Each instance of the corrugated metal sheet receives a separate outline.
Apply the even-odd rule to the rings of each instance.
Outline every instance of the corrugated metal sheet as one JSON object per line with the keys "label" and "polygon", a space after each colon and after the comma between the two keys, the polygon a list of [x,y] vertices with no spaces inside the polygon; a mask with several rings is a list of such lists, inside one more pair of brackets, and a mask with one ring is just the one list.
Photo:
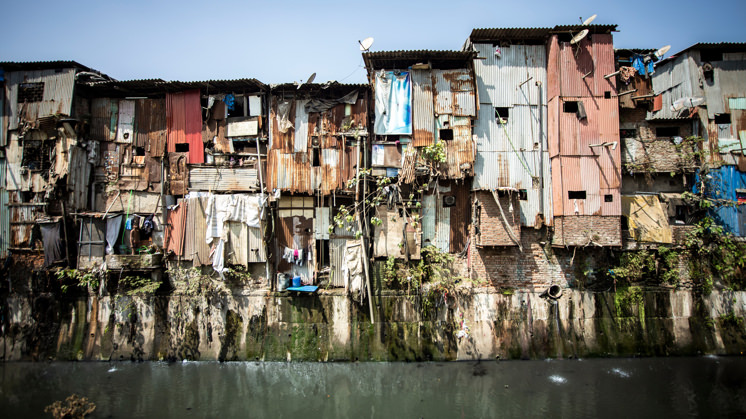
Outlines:
{"label": "corrugated metal sheet", "polygon": [[535,42],[541,44],[545,42],[551,28],[541,27],[536,28],[483,28],[473,29],[469,37],[470,40],[475,43],[481,42],[507,42],[515,40],[524,43],[528,43]]}
{"label": "corrugated metal sheet", "polygon": [[311,183],[310,163],[307,154],[284,153],[281,149],[272,149],[268,151],[267,174],[267,188],[270,190],[277,188],[286,191],[296,193],[308,193],[312,192]]}
{"label": "corrugated metal sheet", "polygon": [[476,99],[474,81],[471,70],[465,69],[443,70],[433,70],[432,74],[435,98],[435,113],[439,115],[448,114],[456,116],[476,116]]}
{"label": "corrugated metal sheet", "polygon": [[118,100],[112,100],[108,98],[93,98],[91,105],[92,119],[90,132],[91,138],[97,141],[113,141],[116,137],[116,128],[118,121]]}
{"label": "corrugated metal sheet", "polygon": [[432,145],[434,140],[434,134],[433,132],[435,124],[434,117],[434,107],[432,78],[429,70],[414,70],[411,72],[413,85],[412,89],[413,123],[413,145],[418,147]]}
{"label": "corrugated metal sheet", "polygon": [[10,235],[10,248],[30,248],[31,244],[32,232],[37,220],[45,216],[45,211],[46,204],[42,203],[28,202],[23,202],[20,195],[21,193],[17,191],[10,191],[8,194],[8,204]]}
{"label": "corrugated metal sheet", "polygon": [[[5,107],[5,97],[6,91],[4,87],[0,89],[0,147],[4,147],[7,145],[6,132],[6,123],[5,112],[6,114]],[[4,183],[0,186],[4,187]]]}
{"label": "corrugated metal sheet", "polygon": [[211,245],[206,243],[206,209],[209,198],[201,197],[193,197],[186,200],[188,209],[187,213],[186,234],[185,242],[184,259],[193,261],[193,266],[211,265],[210,255]]}
{"label": "corrugated metal sheet", "polygon": [[481,104],[479,112],[479,118],[475,122],[474,134],[477,138],[477,152],[488,151],[511,151],[547,149],[547,130],[546,126],[547,116],[547,106],[513,106],[509,108],[509,116],[503,127],[497,120],[494,106],[487,104]]}
{"label": "corrugated metal sheet", "polygon": [[69,192],[68,201],[70,209],[79,210],[88,208],[88,198],[91,170],[91,165],[87,160],[87,151],[79,147],[75,146],[70,148],[70,161],[67,179],[67,188]]}
{"label": "corrugated metal sheet", "polygon": [[[706,195],[712,198],[728,200],[733,202],[737,202],[737,189],[746,190],[746,173],[739,171],[737,166],[725,166],[715,169],[711,169],[708,173],[709,180]],[[711,210],[710,215],[719,225],[723,226],[725,230],[739,237],[746,237],[746,204],[742,204],[731,206],[720,206]],[[695,180],[695,187],[700,183],[699,174]],[[695,188],[695,193],[698,192]]]}
{"label": "corrugated metal sheet", "polygon": [[[474,66],[477,80],[480,103],[501,107],[509,107],[515,105],[538,105],[545,101],[546,95],[547,72],[546,49],[545,45],[512,45],[505,47],[501,47],[501,57],[495,57],[495,48],[489,43],[474,45],[480,56],[485,58],[474,60]],[[541,85],[537,86],[538,81]]]}
{"label": "corrugated metal sheet", "polygon": [[450,208],[450,244],[449,251],[452,253],[460,253],[465,249],[469,234],[469,227],[471,224],[471,206],[470,187],[469,183],[459,183],[453,182],[451,185],[451,193],[455,198],[455,205]]}
{"label": "corrugated metal sheet", "polygon": [[609,92],[612,97],[616,97],[616,78],[604,79],[604,75],[614,72],[615,63],[613,49],[612,34],[596,34],[588,36],[577,44],[572,46],[569,42],[560,42],[560,95],[565,96],[581,97],[586,96],[604,96],[605,92]]}
{"label": "corrugated metal sheet", "polygon": [[[38,118],[57,115],[71,115],[73,90],[75,83],[75,69],[69,69],[53,70],[23,71],[5,73],[9,112],[8,130],[17,130],[19,118],[28,121],[33,121]],[[42,101],[23,104],[18,102],[19,85],[23,83],[44,83]]]}
{"label": "corrugated metal sheet", "polygon": [[166,147],[166,105],[164,99],[139,99],[136,104],[135,127],[135,145],[139,147],[144,147],[146,151],[150,156],[157,157],[162,157]]}
{"label": "corrugated metal sheet", "polygon": [[527,193],[527,200],[520,200],[521,214],[521,225],[535,227],[538,214],[542,214],[546,223],[550,223],[552,218],[552,182],[550,174],[550,159],[547,152],[539,152],[531,151],[522,154],[530,169],[540,181],[536,182],[529,172],[523,167],[522,158],[513,152],[478,152],[475,164],[475,174],[472,190],[487,190],[505,188],[525,189]]}
{"label": "corrugated metal sheet", "polygon": [[135,105],[135,100],[119,100],[119,114],[117,128],[117,134],[116,141],[122,143],[132,143],[134,135]]}
{"label": "corrugated metal sheet", "polygon": [[661,110],[648,112],[647,119],[678,119],[681,111],[671,111],[671,105],[677,100],[686,97],[702,96],[694,92],[691,77],[691,68],[693,65],[693,60],[687,55],[682,55],[655,67],[655,72],[652,76],[652,80],[653,90],[660,95],[662,104]]}
{"label": "corrugated metal sheet", "polygon": [[201,191],[214,191],[218,192],[227,191],[251,191],[258,190],[259,186],[258,181],[258,171],[254,168],[233,168],[211,167],[190,167],[189,172],[189,186],[190,190]]}
{"label": "corrugated metal sheet", "polygon": [[250,263],[264,262],[266,258],[263,240],[261,238],[260,228],[252,228],[241,222],[228,222],[228,241],[225,248],[225,255],[227,264],[235,264],[246,265]]}
{"label": "corrugated metal sheet", "polygon": [[[619,127],[618,106],[615,99],[587,98],[574,99],[561,98],[559,104],[559,152],[563,155],[595,155],[597,151],[589,145],[601,144],[607,142],[616,142],[619,146]],[[582,103],[587,115],[585,119],[579,119],[577,113],[563,111],[566,102],[575,102]]]}
{"label": "corrugated metal sheet", "polygon": [[421,219],[422,219],[421,225],[422,229],[422,247],[436,244],[437,225],[436,222],[436,205],[437,201],[434,194],[428,193],[422,197]]}
{"label": "corrugated metal sheet", "polygon": [[330,275],[330,282],[333,287],[344,287],[345,285],[343,274],[344,260],[344,255],[347,243],[347,239],[332,239],[329,241],[330,261],[331,270]]}
{"label": "corrugated metal sheet", "polygon": [[186,223],[188,210],[188,200],[179,198],[177,207],[168,211],[165,237],[164,242],[164,248],[168,251],[173,251],[175,255],[180,256],[184,255]]}
{"label": "corrugated metal sheet", "polygon": [[9,203],[9,196],[8,192],[5,188],[6,171],[7,165],[5,159],[0,159],[0,209],[3,209],[0,212],[0,258],[4,258],[7,257],[8,248],[10,247],[10,213],[8,205]]}
{"label": "corrugated metal sheet", "polygon": [[[620,183],[618,179],[611,177],[605,177],[603,173],[605,162],[611,159],[601,157],[585,156],[580,157],[572,156],[563,156],[552,159],[554,216],[569,215],[590,215],[617,216],[621,214],[621,206],[619,196],[619,187],[614,185]],[[584,191],[587,199],[570,199],[568,191]],[[604,195],[612,195],[612,202],[605,202]]]}
{"label": "corrugated metal sheet", "polygon": [[441,115],[438,120],[438,126],[443,127],[445,119],[449,121],[448,126],[452,129],[453,135],[453,140],[442,140],[444,143],[444,150],[446,157],[447,173],[448,179],[461,179],[467,176],[472,176],[473,172],[475,155],[471,127],[471,118],[467,117],[452,117],[449,115]]}
{"label": "corrugated metal sheet", "polygon": [[[451,195],[451,186],[439,186],[437,192],[431,191],[427,194],[423,196],[422,204],[422,248],[431,245],[444,252],[450,252],[451,244],[451,207],[445,207],[443,204],[443,196],[447,194]],[[459,231],[464,232],[459,222]],[[462,237],[459,237],[459,242],[461,242]]]}
{"label": "corrugated metal sheet", "polygon": [[10,133],[10,137],[5,151],[6,157],[6,171],[5,176],[6,182],[3,186],[9,191],[21,190],[23,184],[21,172],[22,154],[22,148],[18,140],[18,135],[16,131],[14,131]]}
{"label": "corrugated metal sheet", "polygon": [[176,144],[189,144],[189,164],[200,164],[204,163],[204,148],[202,140],[202,123],[200,97],[200,90],[193,90],[180,93],[167,93],[166,98],[167,140],[167,152],[176,152]]}
{"label": "corrugated metal sheet", "polygon": [[738,98],[734,98],[732,97],[728,99],[729,101],[729,108],[731,111],[736,110],[746,110],[746,98],[742,97]]}
{"label": "corrugated metal sheet", "polygon": [[294,130],[295,130],[294,147],[293,152],[307,152],[309,143],[308,122],[308,114],[305,110],[305,106],[308,100],[295,100],[295,113]]}

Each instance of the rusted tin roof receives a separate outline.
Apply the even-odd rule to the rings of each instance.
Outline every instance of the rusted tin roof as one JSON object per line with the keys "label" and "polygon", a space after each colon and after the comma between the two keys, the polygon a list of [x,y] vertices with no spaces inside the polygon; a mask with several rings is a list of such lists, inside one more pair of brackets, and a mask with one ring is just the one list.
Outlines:
{"label": "rusted tin roof", "polygon": [[17,71],[26,71],[45,70],[65,68],[71,68],[93,72],[97,71],[81,64],[75,61],[62,61],[40,61],[18,62],[12,62],[8,61],[4,62],[0,62],[0,68],[4,69],[6,72]]}
{"label": "rusted tin roof", "polygon": [[549,33],[569,33],[576,34],[581,31],[585,29],[589,30],[590,34],[609,34],[612,32],[617,32],[617,25],[613,24],[601,25],[579,25],[558,25],[551,29]]}
{"label": "rusted tin roof", "polygon": [[406,69],[413,65],[420,63],[426,64],[430,63],[432,68],[446,69],[463,68],[467,68],[471,65],[471,61],[476,57],[476,52],[470,51],[425,50],[397,50],[395,51],[368,52],[362,53],[366,68],[370,71],[378,69]]}
{"label": "rusted tin roof", "polygon": [[468,39],[473,43],[491,43],[502,42],[526,44],[543,44],[550,33],[551,28],[543,27],[538,27],[534,28],[489,28],[473,29]]}
{"label": "rusted tin roof", "polygon": [[167,81],[159,79],[153,79],[92,81],[84,84],[95,94],[116,97],[135,96],[162,97],[166,93],[179,92],[198,88],[202,94],[210,94],[222,92],[243,92],[250,93],[263,91],[267,90],[267,85],[254,78],[249,78],[230,80],[213,80],[185,82],[181,81]]}

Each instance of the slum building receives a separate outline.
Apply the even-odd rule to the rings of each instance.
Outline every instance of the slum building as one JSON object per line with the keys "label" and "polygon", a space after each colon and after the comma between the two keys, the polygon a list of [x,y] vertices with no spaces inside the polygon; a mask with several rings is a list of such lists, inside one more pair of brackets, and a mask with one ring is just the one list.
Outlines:
{"label": "slum building", "polygon": [[0,198],[3,210],[0,216],[0,252],[4,257],[13,254],[15,263],[32,268],[48,267],[59,264],[74,265],[76,234],[70,215],[91,207],[89,186],[94,162],[99,154],[98,145],[87,136],[89,103],[80,88],[88,81],[109,79],[106,75],[73,61],[50,61],[52,62],[0,63],[0,71],[3,87],[0,102],[0,146],[4,147],[0,163],[2,187]]}
{"label": "slum building", "polygon": [[472,186],[473,202],[473,229],[470,265],[475,276],[505,287],[544,283],[549,276],[544,268],[547,261],[542,255],[541,243],[547,241],[548,227],[553,223],[550,164],[547,136],[547,40],[550,28],[491,28],[473,30],[463,48],[477,52],[474,62],[479,102],[479,118],[475,121],[476,157],[474,178]]}
{"label": "slum building", "polygon": [[695,218],[695,209],[683,197],[682,193],[693,190],[694,174],[700,163],[698,156],[699,145],[691,140],[691,124],[677,124],[676,120],[647,120],[648,112],[653,111],[656,101],[652,80],[657,69],[660,58],[654,49],[619,49],[615,51],[616,71],[603,77],[617,79],[619,106],[621,153],[623,178],[622,185],[622,229],[625,248],[635,248],[639,245],[672,245],[683,244]]}
{"label": "slum building", "polygon": [[369,89],[366,85],[331,83],[321,84],[289,84],[273,85],[270,91],[269,107],[269,139],[267,163],[267,183],[274,220],[274,268],[278,275],[279,289],[292,282],[293,277],[301,285],[326,284],[360,292],[365,245],[360,240],[366,225],[360,204],[365,193],[365,182],[354,181],[370,157],[368,132]]}
{"label": "slum building", "polygon": [[656,63],[652,77],[652,86],[655,94],[653,107],[647,114],[647,122],[656,126],[656,134],[671,137],[675,142],[686,141],[688,134],[704,139],[697,146],[702,153],[702,163],[699,168],[699,174],[693,183],[693,191],[704,191],[705,195],[717,203],[708,214],[727,231],[739,237],[746,237],[746,207],[741,203],[746,202],[746,157],[744,153],[746,136],[746,43],[698,43]]}
{"label": "slum building", "polygon": [[474,172],[475,154],[473,127],[478,114],[477,96],[473,62],[476,53],[472,51],[419,51],[364,52],[363,56],[375,99],[375,120],[373,131],[371,168],[373,175],[390,179],[390,183],[382,189],[384,200],[375,209],[375,216],[381,221],[374,230],[374,256],[404,259],[419,259],[422,247],[433,246],[445,253],[466,254],[471,221],[470,190]]}
{"label": "slum building", "polygon": [[603,77],[615,71],[612,31],[617,30],[615,25],[555,26],[550,32],[547,46],[548,146],[551,162],[554,227],[552,244],[558,246],[621,246],[621,168],[618,105],[616,79]]}

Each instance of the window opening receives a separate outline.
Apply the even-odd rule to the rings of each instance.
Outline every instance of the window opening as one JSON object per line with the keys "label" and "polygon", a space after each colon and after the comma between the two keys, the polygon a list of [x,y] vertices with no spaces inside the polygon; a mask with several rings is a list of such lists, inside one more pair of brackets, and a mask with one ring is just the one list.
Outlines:
{"label": "window opening", "polygon": [[495,117],[499,124],[502,120],[502,123],[507,123],[509,118],[509,108],[507,107],[495,107]]}
{"label": "window opening", "polygon": [[723,113],[719,114],[715,114],[715,116],[714,120],[715,124],[731,124],[731,115],[728,113]]}
{"label": "window opening", "polygon": [[439,134],[439,138],[442,140],[448,141],[453,140],[453,130],[451,129],[440,129]]}
{"label": "window opening", "polygon": [[521,189],[517,192],[519,192],[519,199],[523,201],[527,201],[527,190],[525,189]]}
{"label": "window opening", "polygon": [[613,195],[611,194],[605,194],[604,197],[604,202],[610,203],[608,202],[613,202]]}
{"label": "window opening", "polygon": [[670,137],[679,136],[680,131],[679,127],[657,127],[656,130],[656,136],[659,137]]}
{"label": "window opening", "polygon": [[44,85],[43,81],[38,83],[23,83],[19,84],[17,96],[17,103],[28,103],[41,102],[43,99]]}
{"label": "window opening", "polygon": [[568,198],[571,199],[586,199],[586,191],[568,191]]}

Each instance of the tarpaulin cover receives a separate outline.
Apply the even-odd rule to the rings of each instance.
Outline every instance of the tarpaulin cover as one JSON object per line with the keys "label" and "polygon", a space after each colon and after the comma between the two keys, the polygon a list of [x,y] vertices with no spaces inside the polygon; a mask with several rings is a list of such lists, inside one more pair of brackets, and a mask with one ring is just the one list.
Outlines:
{"label": "tarpaulin cover", "polygon": [[374,131],[376,135],[412,135],[412,87],[411,76],[409,72],[403,72],[397,73],[391,71],[375,73],[375,122]]}
{"label": "tarpaulin cover", "polygon": [[632,195],[628,196],[622,196],[622,214],[628,217],[628,224],[630,233],[634,240],[642,242],[663,243],[672,243],[672,231],[669,225],[667,215],[660,202],[658,196],[654,195]]}
{"label": "tarpaulin cover", "polygon": [[340,98],[336,99],[313,99],[305,103],[305,111],[308,113],[313,113],[324,112],[339,104],[347,104],[354,105],[357,101],[359,91],[355,90]]}
{"label": "tarpaulin cover", "polygon": [[364,287],[365,286],[363,272],[363,260],[362,245],[358,242],[348,241],[345,253],[343,274],[348,291],[355,300],[362,300]]}
{"label": "tarpaulin cover", "polygon": [[60,231],[61,224],[58,222],[55,223],[45,224],[40,225],[44,250],[44,266],[47,267],[60,260],[64,259],[65,250],[63,246]]}
{"label": "tarpaulin cover", "polygon": [[115,248],[121,229],[122,221],[124,217],[121,214],[107,218],[106,237],[106,254],[112,255],[116,253]]}

